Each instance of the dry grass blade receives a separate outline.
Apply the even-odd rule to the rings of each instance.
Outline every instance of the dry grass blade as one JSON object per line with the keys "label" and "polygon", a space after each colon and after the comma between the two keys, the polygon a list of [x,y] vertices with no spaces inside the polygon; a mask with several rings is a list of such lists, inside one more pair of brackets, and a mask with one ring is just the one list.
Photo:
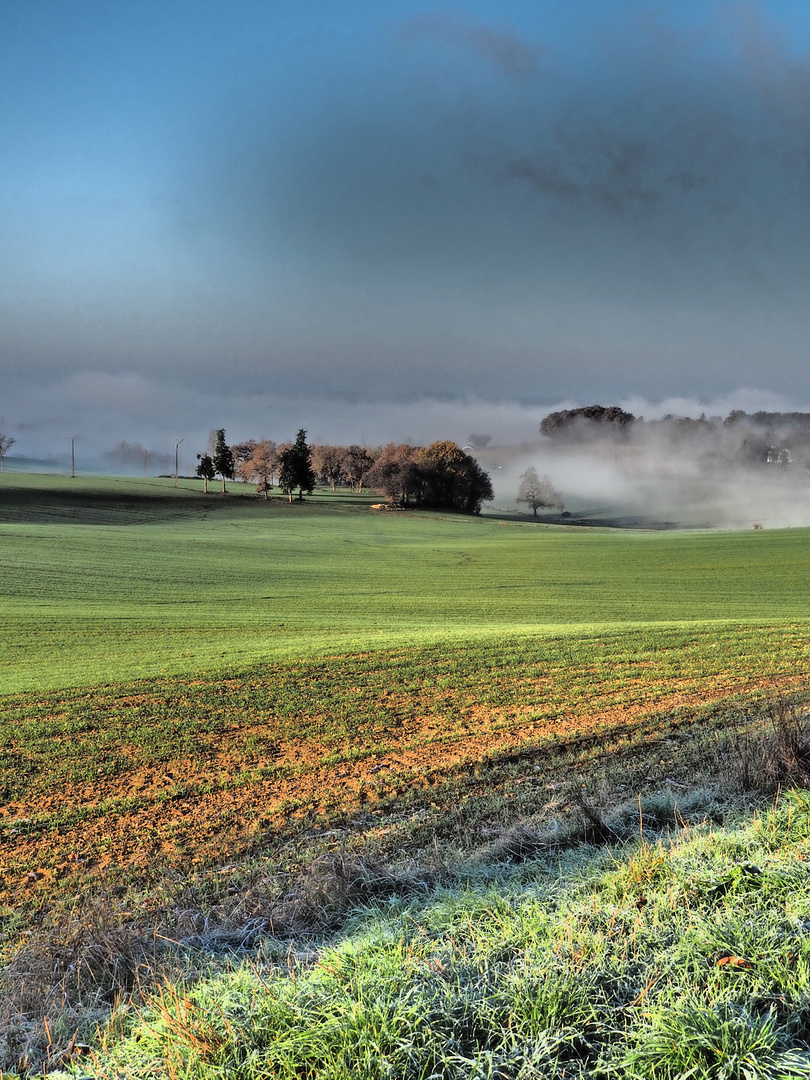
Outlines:
{"label": "dry grass blade", "polygon": [[591,804],[587,802],[580,790],[572,789],[569,794],[569,798],[576,806],[584,818],[584,839],[589,843],[605,843],[621,841],[624,837],[606,822],[598,810]]}
{"label": "dry grass blade", "polygon": [[757,727],[743,731],[732,743],[737,784],[743,791],[774,790],[781,785],[792,784],[803,786],[810,784],[810,719],[804,705],[789,696],[779,696],[768,703]]}
{"label": "dry grass blade", "polygon": [[14,954],[0,976],[0,1041],[4,1062],[24,1071],[58,1064],[67,1059],[78,1042],[78,1028],[96,1013],[103,1016],[121,995],[130,994],[140,981],[150,982],[156,968],[157,941],[122,923],[106,903],[95,900],[70,917],[62,918],[43,928]]}

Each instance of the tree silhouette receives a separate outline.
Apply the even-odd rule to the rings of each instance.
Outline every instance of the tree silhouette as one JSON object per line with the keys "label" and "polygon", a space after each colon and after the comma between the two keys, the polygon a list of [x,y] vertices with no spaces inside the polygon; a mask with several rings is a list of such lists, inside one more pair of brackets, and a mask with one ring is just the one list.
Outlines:
{"label": "tree silhouette", "polygon": [[216,474],[214,463],[210,455],[206,454],[198,454],[197,457],[199,463],[196,469],[196,475],[203,479],[204,487],[204,493],[208,494],[208,483],[214,479]]}
{"label": "tree silhouette", "polygon": [[307,432],[303,429],[299,429],[295,442],[282,449],[279,454],[279,486],[289,497],[289,502],[293,501],[293,490],[298,489],[297,501],[302,501],[304,490],[309,494],[314,490],[316,479],[311,460],[311,451],[306,441]]}
{"label": "tree silhouette", "polygon": [[220,475],[222,480],[222,493],[226,492],[225,479],[233,479],[235,470],[233,453],[225,440],[225,429],[217,429],[212,459],[216,473]]}
{"label": "tree silhouette", "polygon": [[530,467],[520,476],[520,487],[516,502],[529,504],[536,518],[538,508],[544,507],[555,508],[560,510],[564,509],[564,503],[559,493],[555,490],[549,477],[545,476],[539,478],[535,467]]}
{"label": "tree silhouette", "polygon": [[12,437],[0,433],[0,467],[4,472],[5,468],[5,456],[8,451],[15,442],[16,440]]}

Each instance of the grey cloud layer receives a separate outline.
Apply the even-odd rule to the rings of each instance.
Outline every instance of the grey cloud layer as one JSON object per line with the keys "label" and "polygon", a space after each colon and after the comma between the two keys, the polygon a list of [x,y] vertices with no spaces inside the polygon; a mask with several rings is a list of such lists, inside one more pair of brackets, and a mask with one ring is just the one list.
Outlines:
{"label": "grey cloud layer", "polygon": [[[796,229],[806,240],[810,154],[810,131],[804,108],[810,74],[805,58],[791,59],[773,39],[765,53],[748,21],[731,13],[713,25],[709,41],[672,40],[667,56],[651,54],[652,30],[636,31],[619,52],[594,43],[591,62],[573,70],[571,61],[553,55],[527,79],[515,80],[506,66],[481,68],[482,51],[472,29],[437,19],[432,36],[467,45],[468,64],[451,55],[446,67],[418,36],[388,58],[398,76],[370,72],[367,99],[343,98],[339,86],[319,122],[306,129],[278,172],[294,225],[304,231],[314,222],[313,242],[337,243],[343,255],[379,259],[391,268],[428,250],[452,267],[473,251],[485,258],[498,254],[496,239],[502,234],[537,274],[549,268],[542,256],[565,238],[587,243],[594,226],[608,229],[612,241],[624,243],[625,265],[617,261],[617,274],[635,272],[628,256],[654,242],[688,260],[690,241],[721,243],[727,255],[803,254]],[[539,47],[524,42],[524,68]],[[502,34],[516,54],[519,38]]]}
{"label": "grey cloud layer", "polygon": [[[82,280],[80,262],[23,284],[10,276],[3,301],[4,356],[23,384],[88,369],[113,378],[173,379],[177,385],[211,392],[229,418],[249,401],[331,400],[350,417],[376,402],[381,409],[457,400],[517,402],[530,411],[571,403],[680,396],[708,400],[751,385],[797,401],[810,398],[806,359],[810,328],[810,60],[753,5],[717,7],[689,27],[660,9],[602,5],[573,45],[508,19],[509,4],[501,21],[486,22],[453,8],[380,24],[374,41],[296,39],[277,82],[258,68],[226,87],[213,74],[210,96],[179,123],[177,158],[165,166],[172,178],[147,223],[157,238],[104,232],[108,261]],[[204,427],[231,422],[224,416],[205,417]],[[72,232],[81,255],[82,233],[78,220]]]}
{"label": "grey cloud layer", "polygon": [[242,129],[219,173],[221,197],[214,212],[256,261],[283,259],[309,313],[291,356],[282,349],[272,356],[281,387],[302,367],[331,387],[362,384],[371,397],[407,396],[423,377],[427,393],[456,393],[459,378],[486,397],[499,392],[537,402],[568,395],[718,393],[746,384],[762,385],[761,366],[768,359],[770,385],[778,392],[805,391],[806,290],[810,281],[810,127],[806,112],[810,66],[747,9],[726,8],[695,30],[678,31],[651,16],[606,20],[573,57],[507,26],[487,27],[460,14],[430,14],[403,22],[353,71],[327,63],[324,93],[307,90],[306,109],[293,125],[277,119]]}

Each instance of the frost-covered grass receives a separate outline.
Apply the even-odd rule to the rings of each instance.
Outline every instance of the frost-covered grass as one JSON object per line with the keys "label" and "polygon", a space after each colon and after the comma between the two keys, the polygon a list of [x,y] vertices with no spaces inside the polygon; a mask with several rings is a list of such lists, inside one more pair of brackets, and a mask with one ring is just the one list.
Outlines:
{"label": "frost-covered grass", "polygon": [[189,985],[168,980],[139,1009],[121,1009],[101,1036],[85,1074],[100,1077],[257,1078],[338,1078],[519,1077],[714,1078],[758,1080],[810,1075],[810,803],[805,793],[783,795],[776,806],[726,829],[704,824],[644,836],[610,849],[579,848],[469,879],[466,886],[438,891],[418,902],[397,899],[359,911],[338,939],[281,944]]}

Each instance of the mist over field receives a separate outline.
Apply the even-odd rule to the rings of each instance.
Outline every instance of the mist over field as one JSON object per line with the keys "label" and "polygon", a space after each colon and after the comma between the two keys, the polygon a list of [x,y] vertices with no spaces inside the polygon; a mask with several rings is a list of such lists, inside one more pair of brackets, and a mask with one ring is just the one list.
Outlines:
{"label": "mist over field", "polygon": [[487,434],[497,506],[514,511],[520,473],[530,465],[551,476],[571,513],[621,521],[748,526],[806,522],[805,464],[797,460],[781,472],[689,442],[633,441],[631,450],[552,448],[537,432],[548,412],[602,401],[646,418],[726,416],[733,410],[800,411],[810,408],[806,350],[808,328],[810,19],[787,0],[747,3],[538,4],[468,0],[452,6],[309,0],[291,9],[244,0],[128,6],[31,0],[6,18],[0,38],[0,86],[6,166],[0,182],[0,369],[0,432],[16,440],[7,465],[65,469],[74,448],[79,471],[170,472],[192,473],[212,428],[225,428],[229,440],[290,440],[301,427],[314,443],[419,443]]}
{"label": "mist over field", "polygon": [[[611,433],[598,430],[608,426],[574,422],[567,431],[517,447],[504,446],[479,452],[494,478],[496,508],[507,509],[520,483],[520,475],[529,467],[549,476],[564,500],[572,520],[654,527],[790,527],[810,524],[810,414],[736,410],[723,417],[668,415],[659,419],[630,421],[625,428]],[[566,416],[565,411],[551,415],[542,425],[546,429],[555,416]]]}
{"label": "mist over field", "polygon": [[[105,394],[111,406],[122,383],[78,381],[83,393],[92,385],[96,399],[74,430],[81,433],[75,445],[78,471],[140,476],[174,473],[174,442],[178,440],[179,473],[193,476],[197,454],[205,450],[211,427],[200,424],[203,417],[226,423],[229,441],[266,437],[281,442],[292,437],[300,424],[307,425],[310,443],[382,445],[388,442],[423,444],[450,437],[476,457],[492,478],[495,497],[483,512],[532,513],[516,502],[522,473],[529,467],[549,477],[565,502],[566,521],[631,527],[776,528],[810,524],[810,434],[788,419],[803,412],[776,395],[745,391],[706,404],[679,397],[655,403],[634,398],[621,404],[639,418],[621,438],[599,438],[585,429],[559,441],[539,433],[545,417],[575,404],[567,401],[551,409],[481,401],[361,402],[336,414],[331,402],[314,398],[283,405],[268,395],[241,397],[218,406],[198,390],[162,396],[144,384],[137,388],[141,401],[151,401],[155,408],[154,420],[124,431],[113,409],[103,409]],[[9,469],[32,467],[63,471],[70,466],[70,439],[54,434],[60,426],[59,403],[54,396],[40,423],[21,433],[6,463]],[[171,411],[176,422],[176,437],[166,438]],[[558,512],[540,509],[540,518],[560,520]]]}
{"label": "mist over field", "polygon": [[471,432],[489,432],[495,445],[530,441],[546,411],[596,400],[618,402],[638,415],[805,408],[810,400],[806,359],[808,328],[807,102],[810,83],[810,25],[806,12],[785,0],[751,3],[536,4],[471,0],[447,7],[400,0],[384,8],[367,0],[338,5],[311,0],[291,8],[247,0],[128,5],[32,0],[9,13],[0,36],[0,85],[5,166],[0,183],[0,368],[0,430],[17,439],[15,454],[63,460],[74,435],[82,469],[96,468],[120,439],[168,456],[181,438],[186,471],[211,428],[225,427],[231,438],[289,438],[302,426],[316,442],[465,441]]}
{"label": "mist over field", "polygon": [[[810,474],[805,467],[785,471],[776,467],[742,466],[720,469],[705,465],[695,456],[686,455],[675,461],[664,454],[617,452],[611,444],[563,451],[540,441],[518,447],[504,447],[479,456],[484,467],[489,467],[495,492],[493,508],[513,512],[521,474],[532,465],[540,475],[547,474],[562,496],[571,519],[606,524],[659,528],[686,527],[752,528],[757,523],[766,528],[810,526]],[[560,520],[557,511],[537,511],[541,520]],[[524,506],[517,508],[531,519],[531,511]]]}

